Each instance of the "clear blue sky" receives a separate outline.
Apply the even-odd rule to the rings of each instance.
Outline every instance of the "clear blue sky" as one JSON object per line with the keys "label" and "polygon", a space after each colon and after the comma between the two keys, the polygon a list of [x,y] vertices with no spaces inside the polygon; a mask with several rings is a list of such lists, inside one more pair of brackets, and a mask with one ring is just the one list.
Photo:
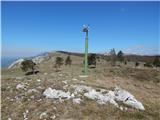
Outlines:
{"label": "clear blue sky", "polygon": [[160,54],[160,50],[159,49],[160,45],[159,32],[158,30],[160,26],[159,23],[160,9],[159,11],[160,3],[156,2],[2,2],[2,56],[29,56],[34,55],[40,52],[50,51],[55,50],[62,50],[78,52],[84,52],[84,41],[85,35],[82,31],[83,24],[90,24],[89,41],[89,52],[103,52],[107,51],[112,48],[119,50],[121,49],[127,53],[150,54]]}

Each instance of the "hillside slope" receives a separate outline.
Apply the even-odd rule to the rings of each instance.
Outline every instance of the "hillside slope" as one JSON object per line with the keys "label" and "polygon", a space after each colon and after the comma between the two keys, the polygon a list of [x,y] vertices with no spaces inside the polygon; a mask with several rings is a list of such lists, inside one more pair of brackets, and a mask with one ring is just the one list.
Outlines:
{"label": "hillside slope", "polygon": [[[56,52],[53,53],[49,53],[47,57],[44,60],[37,64],[39,72],[38,74],[34,75],[25,76],[24,74],[18,66],[10,69],[2,69],[2,78],[1,82],[2,98],[2,120],[5,120],[9,118],[19,120],[23,119],[36,120],[45,119],[50,120],[54,119],[59,120],[104,120],[108,119],[113,120],[126,120],[130,119],[135,120],[139,119],[148,120],[159,120],[160,118],[159,114],[160,108],[160,69],[138,67],[138,68],[133,67],[131,62],[130,65],[125,65],[118,63],[116,63],[120,65],[115,67],[111,67],[109,60],[107,63],[103,58],[98,62],[96,68],[89,69],[89,75],[84,77],[83,72],[83,55],[76,55],[70,54],[72,61],[71,67],[63,65],[60,71],[56,73],[55,64],[55,60],[57,56],[67,59],[68,53]],[[98,101],[103,97],[109,93],[112,93],[109,95],[119,94],[114,92],[117,87],[122,89],[133,95],[137,101],[140,101],[143,105],[146,110],[139,110],[133,107],[128,104],[123,104],[127,101],[133,97],[127,98],[126,97],[125,101],[121,101],[115,100],[119,107],[112,104],[112,102],[107,102],[104,104],[99,104],[99,102],[105,102],[103,101]],[[75,91],[76,89],[82,91],[76,95]],[[74,87],[77,86],[85,86],[85,89],[81,87]],[[89,92],[87,91],[87,87],[92,90]]]}

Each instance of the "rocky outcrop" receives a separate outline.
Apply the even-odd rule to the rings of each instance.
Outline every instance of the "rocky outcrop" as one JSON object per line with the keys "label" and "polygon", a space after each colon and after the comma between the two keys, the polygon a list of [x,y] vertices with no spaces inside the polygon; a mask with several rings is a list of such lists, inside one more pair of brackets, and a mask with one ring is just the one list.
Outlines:
{"label": "rocky outcrop", "polygon": [[[43,94],[47,98],[59,98],[70,99],[72,98],[74,103],[76,103],[80,104],[81,101],[83,101],[83,99],[80,99],[86,97],[90,99],[94,100],[99,104],[104,104],[108,103],[112,104],[121,110],[127,109],[126,105],[136,109],[142,110],[146,110],[145,109],[141,102],[138,101],[132,94],[125,90],[117,87],[112,91],[113,90],[100,89],[99,87],[98,91],[95,89],[89,86],[81,85],[76,85],[72,86],[74,89],[73,93],[69,92],[65,92],[61,90],[58,90],[50,88],[46,89]],[[122,102],[124,105],[120,105],[119,102]],[[78,98],[76,97],[82,97],[80,98],[76,99]]]}

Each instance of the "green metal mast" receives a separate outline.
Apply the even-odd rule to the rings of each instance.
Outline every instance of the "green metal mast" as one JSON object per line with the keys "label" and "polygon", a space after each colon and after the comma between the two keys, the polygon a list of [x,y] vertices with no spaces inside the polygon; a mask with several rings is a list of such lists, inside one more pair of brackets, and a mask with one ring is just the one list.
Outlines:
{"label": "green metal mast", "polygon": [[88,32],[86,32],[85,45],[85,61],[84,70],[86,76],[88,73]]}
{"label": "green metal mast", "polygon": [[85,41],[85,52],[84,61],[85,59],[84,64],[84,74],[87,75],[88,73],[88,32],[89,26],[87,25],[86,27],[84,24],[83,32],[87,33],[86,34]]}

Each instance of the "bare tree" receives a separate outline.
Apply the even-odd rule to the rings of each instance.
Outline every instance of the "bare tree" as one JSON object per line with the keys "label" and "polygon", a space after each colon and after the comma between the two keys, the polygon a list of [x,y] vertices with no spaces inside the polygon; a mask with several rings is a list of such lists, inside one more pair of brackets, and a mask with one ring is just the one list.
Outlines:
{"label": "bare tree", "polygon": [[111,66],[115,66],[116,64],[116,53],[114,48],[110,50],[112,51],[109,52],[111,62]]}

